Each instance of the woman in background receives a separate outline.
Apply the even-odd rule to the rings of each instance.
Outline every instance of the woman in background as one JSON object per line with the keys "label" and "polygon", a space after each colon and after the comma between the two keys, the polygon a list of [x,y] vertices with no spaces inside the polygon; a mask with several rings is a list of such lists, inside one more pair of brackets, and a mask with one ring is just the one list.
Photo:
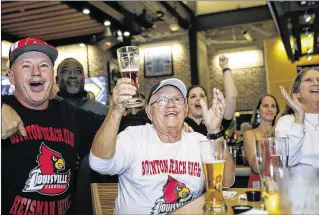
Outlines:
{"label": "woman in background", "polygon": [[[256,187],[260,187],[260,177],[259,177],[257,164],[254,149],[254,145],[255,141],[265,137],[273,136],[274,131],[274,127],[278,113],[280,112],[278,103],[276,99],[273,95],[267,94],[260,98],[257,105],[253,115],[251,125],[252,123],[252,130],[247,130],[244,134],[244,143],[243,141],[245,155],[249,165],[252,171],[251,172],[248,184],[248,188]],[[253,185],[257,182],[258,185]]]}
{"label": "woman in background", "polygon": [[284,88],[280,87],[282,95],[286,101],[287,105],[282,117],[278,121],[275,131],[277,137],[289,137],[288,151],[289,158],[288,163],[289,167],[299,165],[293,169],[297,170],[301,167],[319,168],[319,159],[318,161],[319,153],[319,68],[305,68],[299,72],[295,79],[289,96]]}
{"label": "woman in background", "polygon": [[[206,90],[202,86],[196,85],[190,87],[187,92],[188,116],[184,121],[196,132],[198,132],[204,135],[207,135],[207,129],[205,125],[205,121],[210,121],[203,118],[203,112],[201,102],[205,102],[208,107],[208,102]],[[219,59],[219,64],[223,72],[224,80],[225,94],[226,108],[224,116],[222,123],[224,130],[227,130],[232,121],[233,116],[236,109],[237,99],[238,94],[236,86],[231,74],[231,70],[228,67],[228,58],[222,55]]]}

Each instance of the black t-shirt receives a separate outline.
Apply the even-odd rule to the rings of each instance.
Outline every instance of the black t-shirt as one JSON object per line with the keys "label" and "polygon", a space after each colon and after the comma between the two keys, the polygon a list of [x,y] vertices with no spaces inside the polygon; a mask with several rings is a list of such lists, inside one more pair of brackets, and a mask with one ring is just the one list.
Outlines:
{"label": "black t-shirt", "polygon": [[[202,134],[206,136],[208,132],[206,127],[204,123],[203,122],[203,121],[198,125],[194,120],[188,117],[186,117],[184,121],[191,127],[192,127],[194,131]],[[232,121],[232,119],[228,120],[227,119],[223,119],[221,124],[226,132],[226,130],[227,130]]]}
{"label": "black t-shirt", "polygon": [[132,126],[144,125],[148,123],[150,124],[152,123],[147,116],[145,109],[143,109],[136,113],[136,115],[129,114],[129,115],[122,117],[119,129],[119,133],[125,130],[127,127]]}
{"label": "black t-shirt", "polygon": [[97,115],[90,111],[86,111],[68,103],[62,99],[56,99],[50,100],[48,108],[44,110],[35,110],[29,109],[20,104],[14,96],[2,97],[2,102],[11,106],[18,114],[21,118],[27,133],[26,138],[17,133],[2,141],[1,145],[2,149],[1,153],[2,189],[2,199],[1,197],[2,214],[56,214],[60,215],[67,214],[72,214],[70,205],[73,200],[75,163],[77,152],[81,157],[89,152],[94,136],[104,120],[105,116]]}

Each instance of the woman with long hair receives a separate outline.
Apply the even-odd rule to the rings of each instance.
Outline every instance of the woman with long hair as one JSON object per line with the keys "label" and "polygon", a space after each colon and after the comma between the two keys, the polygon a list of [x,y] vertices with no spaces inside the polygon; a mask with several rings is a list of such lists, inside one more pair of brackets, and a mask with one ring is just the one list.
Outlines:
{"label": "woman with long hair", "polygon": [[[277,137],[287,137],[289,142],[288,153],[289,157],[288,162],[288,166],[308,167],[319,168],[319,162],[318,158],[319,154],[319,69],[314,67],[307,67],[300,71],[295,79],[289,96],[284,87],[280,87],[283,97],[286,101],[287,105],[282,117],[278,121],[275,131]],[[317,157],[315,161],[311,158]]]}
{"label": "woman with long hair", "polygon": [[[270,94],[266,94],[261,97],[258,102],[251,121],[252,126],[252,130],[247,130],[244,134],[244,140],[243,142],[245,154],[250,167],[251,167],[251,172],[248,184],[249,188],[255,187],[259,187],[260,177],[259,177],[257,164],[254,149],[254,142],[262,138],[267,137],[273,136],[274,131],[274,127],[278,113],[280,112],[279,108],[279,104],[274,96]],[[254,185],[254,181],[258,183],[258,185]]]}
{"label": "woman with long hair", "polygon": [[[197,85],[193,85],[188,89],[187,94],[188,112],[188,116],[184,121],[196,132],[198,132],[204,135],[207,135],[207,129],[205,125],[205,121],[210,121],[203,118],[203,111],[201,102],[205,102],[209,107],[208,100],[206,90],[201,86]],[[237,99],[238,94],[237,92],[237,88],[231,74],[231,70],[228,67],[228,58],[222,54],[219,59],[219,65],[223,72],[224,79],[225,95],[226,108],[222,124],[225,131],[231,123],[236,109]]]}

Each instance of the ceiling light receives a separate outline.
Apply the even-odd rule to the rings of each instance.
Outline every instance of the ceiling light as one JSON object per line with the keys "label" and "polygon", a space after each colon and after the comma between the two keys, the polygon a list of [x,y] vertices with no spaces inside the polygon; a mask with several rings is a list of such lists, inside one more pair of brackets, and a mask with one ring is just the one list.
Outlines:
{"label": "ceiling light", "polygon": [[311,18],[311,16],[306,13],[304,16],[304,18],[306,22],[310,22]]}
{"label": "ceiling light", "polygon": [[118,30],[117,33],[118,36],[122,36],[122,31],[120,30]]}
{"label": "ceiling light", "polygon": [[176,23],[172,24],[169,26],[169,27],[171,31],[175,31],[179,30],[179,25]]}
{"label": "ceiling light", "polygon": [[299,4],[304,5],[306,4],[306,1],[300,1],[302,2]]}
{"label": "ceiling light", "polygon": [[128,37],[129,35],[130,37],[130,32],[126,31],[124,32],[124,36]]}
{"label": "ceiling light", "polygon": [[112,44],[109,42],[104,43],[108,46],[110,46]]}
{"label": "ceiling light", "polygon": [[90,10],[85,8],[84,7],[83,12],[84,14],[88,15],[90,12]]}
{"label": "ceiling light", "polygon": [[82,48],[86,46],[84,45],[86,44],[82,43],[78,45]]}
{"label": "ceiling light", "polygon": [[309,55],[307,59],[308,59],[309,62],[312,58],[313,57]]}
{"label": "ceiling light", "polygon": [[106,26],[110,26],[111,24],[111,22],[107,20],[104,22],[105,27]]}

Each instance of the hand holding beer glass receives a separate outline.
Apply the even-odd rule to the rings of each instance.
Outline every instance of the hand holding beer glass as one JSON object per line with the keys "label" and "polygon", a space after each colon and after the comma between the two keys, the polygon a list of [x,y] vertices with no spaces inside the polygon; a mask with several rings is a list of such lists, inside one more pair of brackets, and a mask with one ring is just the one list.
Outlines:
{"label": "hand holding beer glass", "polygon": [[223,176],[224,168],[226,157],[226,151],[227,149],[225,140],[205,140],[200,142],[201,156],[202,164],[205,176],[206,188],[206,198],[204,208],[205,211],[223,212],[226,211],[226,207],[223,196],[222,189]]}
{"label": "hand holding beer glass", "polygon": [[[128,78],[132,81],[129,83],[133,85],[138,89],[139,87],[139,51],[138,47],[134,46],[125,46],[118,49],[117,50],[117,55],[121,74],[122,78]],[[144,102],[140,96],[138,91],[137,92],[133,97],[133,98],[127,101],[124,105],[125,108],[129,108],[143,106]]]}

